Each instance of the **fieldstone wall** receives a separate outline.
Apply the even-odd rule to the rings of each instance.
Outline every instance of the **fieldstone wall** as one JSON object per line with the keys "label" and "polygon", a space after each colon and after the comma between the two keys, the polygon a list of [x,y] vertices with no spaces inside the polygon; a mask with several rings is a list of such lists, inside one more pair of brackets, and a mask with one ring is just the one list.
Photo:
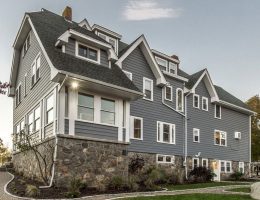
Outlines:
{"label": "fieldstone wall", "polygon": [[68,186],[73,178],[77,178],[87,183],[88,186],[92,187],[96,187],[100,189],[105,187],[105,186],[113,176],[119,176],[127,178],[128,176],[128,161],[127,150],[128,144],[104,140],[104,141],[81,137],[75,136],[64,135],[60,135],[58,140],[57,161],[55,167],[56,172],[55,177],[55,184],[59,186]]}
{"label": "fieldstone wall", "polygon": [[[226,180],[230,179],[230,175],[235,172],[239,171],[239,162],[237,161],[232,161],[232,172],[230,173],[225,173],[221,172],[220,174],[221,178],[221,180]],[[247,162],[245,162],[244,165],[244,173],[243,178],[249,178],[250,176],[250,164]]]}
{"label": "fieldstone wall", "polygon": [[[42,182],[42,180],[37,160],[35,154],[32,150],[28,150],[30,151],[18,152],[18,151],[13,154],[13,158],[12,161],[14,165],[14,168],[16,172],[21,174],[28,178],[37,180]],[[53,161],[53,157],[55,146],[55,139],[54,137],[50,137],[36,145],[37,148],[40,153],[43,157],[45,157],[47,165],[47,176],[50,180]],[[43,161],[39,156],[39,159],[42,167],[44,166]]]}

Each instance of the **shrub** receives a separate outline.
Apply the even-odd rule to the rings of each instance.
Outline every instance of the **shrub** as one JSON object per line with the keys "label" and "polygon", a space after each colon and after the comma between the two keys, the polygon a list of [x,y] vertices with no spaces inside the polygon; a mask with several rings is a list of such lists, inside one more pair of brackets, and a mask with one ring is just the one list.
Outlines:
{"label": "shrub", "polygon": [[26,195],[30,197],[35,197],[39,196],[40,192],[38,188],[36,186],[32,185],[26,185]]}
{"label": "shrub", "polygon": [[242,178],[243,174],[244,173],[240,172],[237,171],[233,173],[230,175],[230,178],[234,179],[236,181],[240,180]]}
{"label": "shrub", "polygon": [[112,177],[108,185],[108,188],[112,190],[121,190],[126,186],[125,182],[122,177],[118,176],[113,176],[115,177]]}
{"label": "shrub", "polygon": [[138,191],[139,187],[138,183],[137,185],[138,179],[136,176],[130,176],[128,182],[127,187],[132,191]]}
{"label": "shrub", "polygon": [[138,155],[135,155],[134,157],[130,159],[129,166],[129,172],[132,174],[134,174],[142,170],[145,164],[145,162],[143,158]]}
{"label": "shrub", "polygon": [[207,182],[212,181],[213,177],[214,177],[214,173],[209,169],[208,169],[205,167],[198,167],[194,168],[190,173],[189,176],[189,180],[192,180],[192,182]]}
{"label": "shrub", "polygon": [[70,183],[70,185],[68,189],[68,192],[66,193],[66,197],[70,198],[74,198],[79,197],[81,193],[80,192],[81,186],[82,188],[82,183],[80,179],[73,178]]}

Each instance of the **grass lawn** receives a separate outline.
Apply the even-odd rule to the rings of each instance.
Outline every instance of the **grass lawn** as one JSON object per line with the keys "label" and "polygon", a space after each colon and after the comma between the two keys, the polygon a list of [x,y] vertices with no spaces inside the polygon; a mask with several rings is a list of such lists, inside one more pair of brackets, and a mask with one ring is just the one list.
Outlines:
{"label": "grass lawn", "polygon": [[240,192],[250,193],[251,192],[251,188],[250,187],[246,187],[244,188],[236,188],[228,190],[226,191]]}
{"label": "grass lawn", "polygon": [[191,184],[175,185],[168,185],[162,186],[168,188],[168,190],[177,190],[194,189],[201,188],[214,187],[221,186],[238,185],[247,185],[247,183],[228,182],[211,182],[207,183],[203,183]]}
{"label": "grass lawn", "polygon": [[252,198],[248,195],[231,195],[213,194],[189,194],[185,195],[167,196],[143,197],[129,198],[123,199],[126,200],[224,200],[222,199],[229,200],[252,200]]}

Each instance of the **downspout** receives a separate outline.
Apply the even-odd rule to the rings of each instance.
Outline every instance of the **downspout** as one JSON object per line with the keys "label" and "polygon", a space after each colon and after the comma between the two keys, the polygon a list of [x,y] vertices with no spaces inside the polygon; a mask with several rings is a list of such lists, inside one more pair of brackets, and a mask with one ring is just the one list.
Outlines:
{"label": "downspout", "polygon": [[[52,187],[55,173],[55,165],[57,158],[57,153],[58,139],[57,132],[55,132],[55,143],[53,159],[54,163],[53,161],[52,171],[52,175],[51,177],[50,184],[47,186],[39,186],[39,188],[48,188]],[[57,95],[59,93],[61,89],[64,84],[66,79],[69,76],[67,75],[66,75],[58,90],[58,91]],[[58,119],[59,119],[59,105],[58,107],[56,102],[57,118]],[[58,122],[59,120],[57,120],[57,128],[59,124]],[[56,101],[57,103],[57,100]]]}

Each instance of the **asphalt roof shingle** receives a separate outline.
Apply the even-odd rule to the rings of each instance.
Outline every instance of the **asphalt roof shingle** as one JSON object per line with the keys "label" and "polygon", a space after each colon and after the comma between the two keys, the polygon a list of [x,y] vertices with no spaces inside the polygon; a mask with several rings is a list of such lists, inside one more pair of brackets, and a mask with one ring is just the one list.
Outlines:
{"label": "asphalt roof shingle", "polygon": [[138,88],[127,78],[119,67],[113,64],[111,68],[106,67],[94,64],[77,58],[68,54],[61,53],[61,50],[55,47],[55,44],[59,36],[63,34],[67,29],[73,29],[79,32],[87,35],[91,37],[100,41],[104,42],[104,40],[92,32],[86,29],[81,27],[75,22],[70,22],[64,19],[63,17],[46,10],[42,10],[44,11],[38,12],[28,13],[32,22],[41,41],[49,57],[55,68],[65,71],[88,77],[94,79],[125,88],[139,92],[140,92]]}

